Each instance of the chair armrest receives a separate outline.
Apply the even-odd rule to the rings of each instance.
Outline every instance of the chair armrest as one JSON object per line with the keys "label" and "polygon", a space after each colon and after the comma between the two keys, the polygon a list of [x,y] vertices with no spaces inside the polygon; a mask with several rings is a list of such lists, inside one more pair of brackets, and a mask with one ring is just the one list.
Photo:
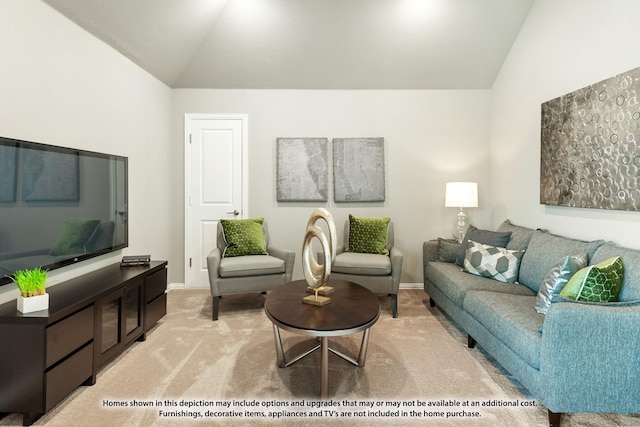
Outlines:
{"label": "chair armrest", "polygon": [[222,256],[220,249],[216,247],[209,254],[206,259],[211,290],[213,296],[220,295],[218,287],[219,273],[219,269],[220,263]]}
{"label": "chair armrest", "polygon": [[268,247],[267,252],[272,256],[281,259],[285,262],[285,282],[290,282],[292,278],[293,271],[295,260],[295,253],[296,252],[276,247]]}
{"label": "chair armrest", "polygon": [[640,366],[638,362],[640,355],[640,303],[615,303],[603,304],[567,302],[552,303],[544,320],[540,360],[541,386],[545,390],[541,395],[541,403],[554,412],[602,412],[633,413],[640,412]]}
{"label": "chair armrest", "polygon": [[391,247],[389,255],[391,262],[392,287],[395,294],[398,291],[401,277],[403,262],[403,254],[401,250],[396,247]]}

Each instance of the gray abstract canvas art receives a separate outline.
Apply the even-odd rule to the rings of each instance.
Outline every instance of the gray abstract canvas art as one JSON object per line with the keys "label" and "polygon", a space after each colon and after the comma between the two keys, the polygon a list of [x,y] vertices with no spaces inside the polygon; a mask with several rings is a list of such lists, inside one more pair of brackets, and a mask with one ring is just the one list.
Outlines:
{"label": "gray abstract canvas art", "polygon": [[283,202],[308,201],[328,201],[328,138],[277,138],[277,187],[276,191],[277,201]]}
{"label": "gray abstract canvas art", "polygon": [[550,205],[621,210],[640,210],[640,149],[638,145],[640,138],[640,106],[637,101],[640,88],[640,67],[572,92],[542,104],[541,133],[540,203]]}
{"label": "gray abstract canvas art", "polygon": [[376,138],[339,138],[333,139],[334,177],[334,201],[339,202],[379,202],[385,200],[385,172],[384,149],[384,138],[378,137]]}

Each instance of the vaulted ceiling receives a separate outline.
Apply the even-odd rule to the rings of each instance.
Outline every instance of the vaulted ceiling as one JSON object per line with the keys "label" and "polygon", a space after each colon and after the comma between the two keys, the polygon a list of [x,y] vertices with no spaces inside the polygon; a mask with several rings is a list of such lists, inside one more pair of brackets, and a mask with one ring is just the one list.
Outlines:
{"label": "vaulted ceiling", "polygon": [[117,50],[172,88],[321,89],[485,89],[491,87],[529,11],[534,0],[43,0],[75,23]]}

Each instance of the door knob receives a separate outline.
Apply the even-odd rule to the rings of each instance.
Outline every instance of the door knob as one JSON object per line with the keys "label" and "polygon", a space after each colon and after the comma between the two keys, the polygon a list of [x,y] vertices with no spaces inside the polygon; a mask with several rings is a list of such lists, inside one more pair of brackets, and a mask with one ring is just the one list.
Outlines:
{"label": "door knob", "polygon": [[240,213],[237,209],[231,212],[227,212],[227,214],[233,214],[234,216],[238,216]]}

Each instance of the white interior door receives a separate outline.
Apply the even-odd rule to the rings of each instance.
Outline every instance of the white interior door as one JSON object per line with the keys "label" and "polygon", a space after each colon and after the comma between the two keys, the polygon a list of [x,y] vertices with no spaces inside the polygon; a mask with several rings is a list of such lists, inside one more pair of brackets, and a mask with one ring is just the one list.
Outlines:
{"label": "white interior door", "polygon": [[209,287],[206,257],[216,246],[216,229],[220,219],[244,218],[247,210],[246,192],[247,124],[247,115],[219,115],[185,114],[185,120],[186,172],[185,207],[186,237],[185,284],[187,288]]}

